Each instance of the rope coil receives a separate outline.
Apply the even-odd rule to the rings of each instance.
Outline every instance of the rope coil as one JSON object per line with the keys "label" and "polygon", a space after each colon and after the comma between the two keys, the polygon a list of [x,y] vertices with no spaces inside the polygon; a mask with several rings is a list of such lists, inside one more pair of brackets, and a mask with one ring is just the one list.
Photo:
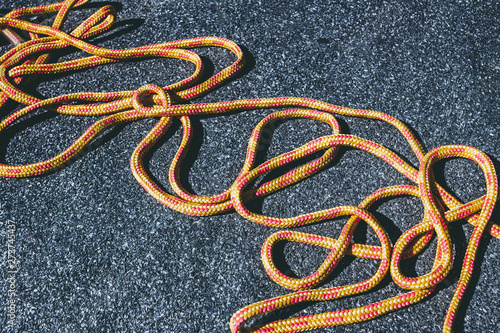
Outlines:
{"label": "rope coil", "polygon": [[[158,122],[134,150],[130,162],[132,173],[145,190],[163,204],[182,213],[197,216],[206,216],[234,210],[249,221],[272,227],[290,228],[344,216],[350,216],[337,239],[290,230],[281,230],[269,236],[263,245],[261,253],[264,269],[273,281],[295,292],[251,304],[237,311],[229,321],[232,333],[240,332],[245,321],[300,302],[332,300],[365,292],[375,287],[389,273],[396,284],[408,292],[361,307],[280,320],[255,328],[255,332],[299,332],[318,328],[366,321],[417,302],[430,295],[437,285],[445,279],[451,269],[453,256],[448,224],[463,219],[475,227],[468,245],[457,287],[450,303],[442,331],[451,333],[455,314],[472,275],[478,246],[482,235],[487,232],[500,240],[500,226],[489,222],[498,194],[498,181],[494,165],[486,154],[475,148],[462,145],[440,146],[426,153],[412,131],[402,121],[381,112],[346,108],[307,98],[285,97],[191,104],[185,103],[218,88],[237,74],[244,67],[244,54],[234,41],[216,37],[201,37],[119,50],[105,49],[84,41],[108,29],[114,24],[116,12],[111,6],[101,7],[70,33],[65,33],[61,28],[71,10],[85,4],[89,0],[67,0],[60,3],[14,10],[0,19],[0,30],[15,46],[0,57],[0,108],[11,99],[25,106],[0,121],[0,132],[40,108],[74,116],[102,116],[65,150],[50,159],[25,165],[0,164],[0,176],[14,178],[36,176],[56,170],[77,155],[106,129],[121,123],[152,117],[160,118]],[[357,206],[341,206],[287,218],[270,217],[252,212],[244,205],[250,200],[271,194],[321,171],[334,159],[340,147],[349,147],[365,151],[378,157],[412,181],[416,185],[399,185],[383,188],[371,194]],[[275,107],[290,108],[270,114],[258,123],[251,134],[243,167],[231,186],[217,195],[201,196],[187,192],[181,183],[179,175],[192,138],[191,116]],[[195,70],[190,77],[166,87],[147,85],[133,91],[73,93],[46,99],[40,99],[25,92],[21,87],[38,76],[77,70],[126,60],[160,57],[187,60],[195,65]],[[291,118],[307,118],[327,123],[333,134],[315,139],[298,148],[255,166],[255,160],[262,131],[271,121]],[[464,204],[445,190],[433,178],[432,167],[436,162],[451,157],[467,158],[479,165],[485,175],[486,195]],[[419,169],[412,167],[392,151],[375,142],[352,135],[342,134],[334,114],[379,120],[392,125],[404,136],[419,161]],[[408,230],[392,245],[384,229],[368,209],[380,199],[405,195],[419,197],[425,207],[423,221]],[[312,275],[301,278],[289,277],[276,267],[272,254],[273,245],[284,240],[323,247],[331,251],[323,263]],[[166,132],[175,116],[181,121],[183,129],[182,140],[169,168],[169,181],[175,195],[167,193],[150,177],[144,166],[144,156]],[[316,289],[335,268],[344,255],[380,260],[379,268],[373,276],[364,281],[344,286]],[[203,63],[199,55],[190,50],[199,47],[221,47],[232,51],[236,58],[233,63],[205,81],[199,83],[203,70]],[[431,271],[418,277],[405,277],[400,268],[403,260],[419,254],[429,243],[434,233],[437,238],[437,251]],[[258,177],[317,152],[324,152],[320,157],[254,188],[247,188]],[[361,219],[376,232],[380,246],[352,243],[352,235]],[[71,47],[87,52],[89,56],[69,61],[50,63],[51,52]],[[22,18],[57,12],[53,25],[49,27],[33,23]],[[26,32],[31,39],[23,42],[16,31]]]}

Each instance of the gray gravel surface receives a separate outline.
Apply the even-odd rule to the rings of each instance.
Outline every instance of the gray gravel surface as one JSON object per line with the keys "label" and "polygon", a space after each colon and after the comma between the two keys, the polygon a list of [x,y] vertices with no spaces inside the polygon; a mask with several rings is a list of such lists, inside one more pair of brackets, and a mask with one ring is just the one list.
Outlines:
{"label": "gray gravel surface", "polygon": [[[229,317],[244,305],[287,292],[267,277],[260,261],[260,247],[267,236],[276,231],[247,221],[235,213],[209,217],[189,217],[167,208],[148,195],[134,179],[129,168],[129,158],[136,145],[156,121],[149,118],[114,129],[75,162],[50,175],[25,179],[0,179],[0,327],[11,332],[228,332]],[[413,127],[427,149],[447,144],[467,144],[485,151],[500,167],[499,54],[499,3],[495,1],[357,1],[242,0],[232,1],[150,0],[110,2],[119,9],[119,24],[114,32],[93,40],[98,46],[121,48],[206,35],[230,38],[247,50],[248,64],[246,74],[199,100],[203,102],[274,96],[304,96],[346,106],[384,111]],[[332,167],[304,181],[252,205],[253,210],[276,216],[290,216],[343,204],[357,204],[380,187],[409,182],[378,159],[360,151],[348,150]],[[218,117],[192,118],[197,137],[183,176],[187,187],[197,194],[216,194],[230,185],[242,166],[247,141],[254,126],[272,110],[254,110]],[[178,60],[154,60],[120,63],[67,75],[46,78],[35,88],[42,96],[56,96],[67,92],[132,90],[150,82],[162,86],[188,76],[194,67]],[[461,223],[451,227],[457,261],[447,281],[426,301],[362,324],[322,329],[317,332],[439,332],[459,273],[471,226]],[[43,160],[64,149],[96,119],[56,116],[43,112],[0,137],[1,162],[19,164]],[[480,246],[478,265],[456,323],[457,332],[500,332],[500,293],[498,275],[500,264],[500,242],[487,235]],[[287,151],[329,132],[328,126],[308,120],[293,120],[278,125],[260,152],[262,160]],[[462,200],[469,201],[486,193],[481,169],[464,159],[437,164],[435,172],[444,184]],[[373,210],[393,240],[422,218],[422,205],[417,199],[399,198],[386,202]],[[402,154],[410,163],[417,164],[407,144],[397,131],[384,123],[340,117],[344,131],[374,140]],[[388,280],[378,290],[356,297],[298,308],[280,316],[307,314],[359,306],[403,292]],[[279,254],[299,277],[313,272],[327,255],[324,250],[287,243]],[[20,262],[16,280],[16,325],[7,325],[7,295],[8,291],[7,240],[9,219],[15,226],[15,250]],[[168,137],[149,159],[148,169],[168,189],[167,169],[180,139],[181,129],[177,121]],[[345,259],[325,286],[340,285],[367,278],[376,270],[376,261]],[[199,49],[209,69],[218,70],[232,62],[232,54],[221,49]],[[338,219],[300,229],[309,232],[336,237],[345,220]],[[417,261],[408,263],[408,274],[422,274],[430,269],[435,248],[431,246]],[[67,27],[75,26],[98,5],[71,14]],[[46,2],[2,0],[0,10]],[[370,231],[357,233],[357,240],[375,242]],[[0,52],[5,52],[9,46],[1,41]],[[500,222],[498,209],[493,220]]]}

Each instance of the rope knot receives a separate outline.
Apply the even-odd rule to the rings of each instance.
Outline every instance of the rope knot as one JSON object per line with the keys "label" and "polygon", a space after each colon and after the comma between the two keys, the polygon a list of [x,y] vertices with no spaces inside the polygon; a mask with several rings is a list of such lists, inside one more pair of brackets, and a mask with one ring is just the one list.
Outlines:
{"label": "rope knot", "polygon": [[155,111],[156,106],[160,105],[165,109],[172,105],[172,101],[169,92],[164,89],[158,86],[152,84],[148,84],[141,87],[133,94],[132,101],[133,108],[142,114],[149,115]]}

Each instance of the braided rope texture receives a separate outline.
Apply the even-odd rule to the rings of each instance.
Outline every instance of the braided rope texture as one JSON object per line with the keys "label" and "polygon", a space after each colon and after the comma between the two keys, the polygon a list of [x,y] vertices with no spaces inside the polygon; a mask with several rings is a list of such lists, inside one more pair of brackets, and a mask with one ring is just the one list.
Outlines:
{"label": "braided rope texture", "polygon": [[[15,46],[0,58],[0,106],[12,100],[25,106],[6,117],[0,124],[0,131],[5,131],[24,118],[43,108],[57,113],[81,117],[100,117],[78,139],[60,153],[44,161],[22,165],[0,164],[0,176],[12,178],[32,177],[54,172],[79,155],[107,130],[117,125],[147,118],[157,118],[158,122],[135,148],[130,160],[130,167],[135,178],[148,193],[164,205],[181,213],[196,216],[207,216],[235,211],[249,221],[280,230],[269,236],[262,246],[261,255],[265,271],[272,280],[292,292],[245,306],[234,314],[230,321],[230,328],[233,333],[245,331],[244,324],[251,319],[303,302],[332,300],[364,293],[378,286],[389,274],[393,281],[406,292],[396,296],[358,307],[279,320],[253,328],[257,332],[297,332],[366,321],[411,305],[428,297],[448,275],[453,265],[453,247],[448,224],[464,219],[473,226],[457,286],[444,320],[443,332],[451,332],[456,313],[472,275],[481,238],[486,233],[500,240],[500,227],[490,221],[498,197],[498,182],[494,164],[484,152],[466,145],[444,145],[426,152],[412,130],[400,120],[382,112],[347,108],[308,98],[296,97],[259,98],[209,103],[187,103],[221,87],[241,71],[245,63],[244,53],[234,41],[216,37],[200,37],[125,49],[109,49],[90,44],[86,40],[107,30],[114,24],[116,12],[112,6],[105,6],[95,12],[70,33],[64,32],[63,25],[70,11],[85,4],[88,0],[68,0],[60,3],[14,10],[0,19],[1,31]],[[391,166],[413,185],[398,185],[382,188],[368,196],[358,205],[344,205],[287,218],[274,217],[252,212],[247,205],[249,201],[269,195],[314,175],[331,165],[341,148],[356,149],[373,155]],[[250,137],[243,166],[231,186],[219,194],[207,196],[192,194],[182,186],[180,174],[193,137],[192,118],[201,115],[222,116],[227,113],[266,108],[282,109],[267,116],[255,127]],[[153,57],[171,58],[188,61],[194,65],[194,70],[189,77],[165,87],[149,84],[132,91],[73,93],[50,98],[40,98],[26,91],[25,87],[39,76],[74,71],[117,62],[144,59]],[[331,134],[317,138],[295,149],[258,164],[256,158],[264,127],[276,121],[298,118],[310,119],[325,123],[331,128]],[[464,158],[476,163],[483,172],[486,185],[486,195],[464,204],[435,181],[432,167],[436,162],[451,158]],[[424,216],[421,222],[406,230],[393,245],[385,230],[369,209],[378,202],[400,196],[412,196],[420,199],[424,208]],[[391,150],[373,141],[343,132],[335,115],[377,120],[393,126],[406,141],[418,161],[418,167],[413,166]],[[283,241],[300,243],[326,248],[330,252],[316,272],[301,278],[289,276],[278,268],[273,257],[274,245]],[[149,151],[156,146],[171,126],[173,119],[179,119],[183,129],[181,142],[169,168],[168,177],[173,193],[167,193],[148,172],[144,161]],[[378,268],[370,279],[343,286],[320,288],[345,255],[380,261]],[[204,63],[195,50],[201,47],[215,47],[227,49],[234,54],[235,62],[203,81]],[[406,276],[401,269],[405,259],[419,255],[429,244],[434,236],[437,242],[433,265],[428,273],[415,277]],[[291,229],[345,216],[349,217],[337,239]],[[353,243],[353,234],[362,220],[376,233],[379,245]],[[86,53],[84,57],[56,63],[50,62],[52,53],[72,46]],[[29,16],[56,13],[52,27],[30,22]],[[295,166],[288,171],[257,186],[252,186],[257,179],[289,165]],[[28,32],[30,39],[24,42],[18,31]],[[297,162],[312,156],[313,160],[295,167]]]}

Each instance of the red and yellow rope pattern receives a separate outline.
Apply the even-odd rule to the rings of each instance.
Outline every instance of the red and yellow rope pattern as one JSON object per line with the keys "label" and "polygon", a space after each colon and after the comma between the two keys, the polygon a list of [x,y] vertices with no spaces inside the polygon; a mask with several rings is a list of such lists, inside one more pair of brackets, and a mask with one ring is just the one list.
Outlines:
{"label": "red and yellow rope pattern", "polygon": [[[87,43],[85,39],[105,31],[114,23],[115,11],[111,6],[102,7],[70,33],[63,32],[62,26],[70,10],[84,4],[87,0],[69,0],[49,5],[15,10],[0,19],[0,31],[16,45],[0,58],[0,107],[11,99],[26,105],[0,122],[0,132],[37,109],[44,108],[60,113],[81,116],[104,116],[86,130],[77,140],[61,153],[45,161],[24,165],[0,164],[0,177],[26,177],[39,175],[55,170],[80,152],[106,129],[117,124],[150,117],[160,118],[158,122],[134,150],[130,163],[133,174],[146,191],[167,206],[184,214],[206,216],[234,210],[248,220],[271,227],[290,228],[342,216],[351,216],[337,239],[295,231],[285,230],[276,232],[265,241],[261,252],[264,268],[272,280],[294,292],[246,306],[234,314],[230,321],[231,332],[237,333],[246,320],[304,301],[325,301],[358,294],[372,289],[390,272],[395,283],[408,291],[398,296],[356,308],[280,320],[255,328],[255,332],[295,332],[365,321],[420,301],[430,294],[439,283],[445,279],[451,268],[453,256],[448,224],[463,218],[474,226],[465,257],[458,285],[445,318],[443,332],[451,332],[455,313],[472,274],[478,246],[482,235],[487,232],[500,240],[500,227],[489,222],[498,194],[497,176],[493,164],[486,154],[470,146],[454,145],[438,147],[426,153],[408,127],[401,121],[381,112],[346,108],[307,98],[286,97],[194,104],[184,103],[215,89],[234,76],[244,65],[243,52],[233,41],[215,37],[202,37],[120,50],[106,49]],[[310,176],[326,167],[341,146],[356,148],[377,156],[411,180],[415,185],[402,185],[379,189],[357,206],[341,206],[289,218],[280,218],[256,214],[246,208],[245,203],[254,198],[270,194]],[[191,116],[207,114],[222,114],[233,111],[287,106],[291,109],[273,113],[263,119],[255,128],[250,138],[245,161],[240,174],[226,191],[212,196],[200,196],[186,192],[178,178],[192,137]],[[190,77],[166,87],[148,85],[133,91],[74,93],[41,100],[23,91],[21,86],[38,75],[71,71],[125,60],[160,57],[182,59],[195,64],[196,69]],[[327,123],[332,129],[331,135],[318,138],[296,149],[255,166],[255,158],[262,129],[272,121],[288,118],[309,118]],[[433,180],[432,167],[435,162],[450,157],[471,159],[483,169],[487,188],[486,195],[469,203],[463,204]],[[394,152],[374,142],[351,135],[341,134],[334,114],[379,120],[394,125],[406,139],[418,159],[420,166],[418,170],[406,163]],[[402,195],[414,196],[421,199],[425,210],[423,221],[408,230],[392,246],[384,230],[368,209],[376,200]],[[276,243],[283,240],[319,246],[329,249],[330,253],[316,272],[303,278],[293,278],[280,271],[273,262],[272,249]],[[144,156],[165,133],[174,117],[180,119],[183,127],[182,141],[170,167],[169,180],[175,194],[169,194],[153,181],[144,168]],[[346,254],[381,261],[377,272],[367,280],[350,285],[314,290],[332,271]],[[203,64],[199,56],[190,49],[199,47],[221,47],[232,51],[236,57],[234,63],[205,81],[198,83],[203,71]],[[435,234],[437,238],[437,252],[431,272],[417,277],[405,277],[399,268],[403,260],[421,252]],[[248,188],[251,182],[264,174],[319,151],[324,155],[255,188]],[[375,231],[381,246],[356,244],[351,241],[353,232],[362,219]],[[51,52],[68,47],[75,47],[88,53],[88,57],[57,63],[49,63]],[[57,12],[52,27],[31,23],[23,17]],[[23,42],[15,30],[29,32],[30,40]]]}

